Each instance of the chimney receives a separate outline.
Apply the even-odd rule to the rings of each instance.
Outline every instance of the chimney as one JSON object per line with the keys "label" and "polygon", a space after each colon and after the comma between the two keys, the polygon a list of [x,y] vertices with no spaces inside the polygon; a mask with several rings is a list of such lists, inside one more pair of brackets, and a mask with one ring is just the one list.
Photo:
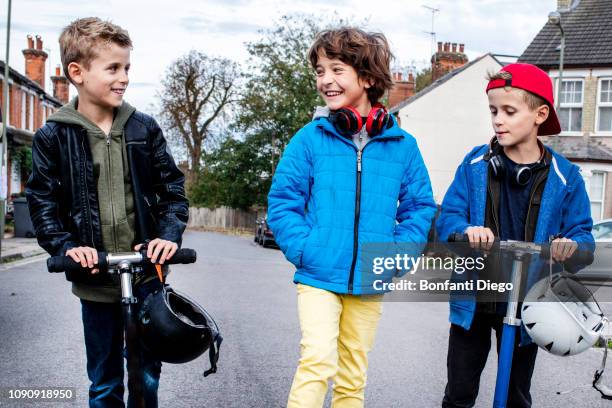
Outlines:
{"label": "chimney", "polygon": [[43,49],[43,43],[41,37],[37,35],[34,44],[34,40],[31,35],[27,35],[27,43],[28,47],[22,51],[25,58],[25,66],[26,76],[30,79],[36,82],[44,89],[45,87],[45,63],[48,56],[46,52]]}
{"label": "chimney", "polygon": [[464,53],[465,45],[461,43],[459,46],[459,50],[457,50],[457,43],[444,42],[442,51],[439,49],[437,53],[433,55],[431,59],[432,81],[436,80],[457,68],[462,66],[469,61]]}
{"label": "chimney", "polygon": [[416,81],[415,83],[413,73],[408,73],[408,80],[402,80],[403,76],[401,72],[397,72],[393,74],[394,82],[392,87],[389,91],[388,96],[388,106],[392,107],[409,98],[415,94]]}
{"label": "chimney", "polygon": [[442,46],[443,43],[441,42],[436,43],[438,44],[438,52],[442,52],[443,51]]}
{"label": "chimney", "polygon": [[69,82],[67,78],[61,74],[61,69],[59,65],[56,68],[54,76],[51,76],[51,80],[53,84],[53,96],[59,100],[64,104],[68,103],[69,99]]}

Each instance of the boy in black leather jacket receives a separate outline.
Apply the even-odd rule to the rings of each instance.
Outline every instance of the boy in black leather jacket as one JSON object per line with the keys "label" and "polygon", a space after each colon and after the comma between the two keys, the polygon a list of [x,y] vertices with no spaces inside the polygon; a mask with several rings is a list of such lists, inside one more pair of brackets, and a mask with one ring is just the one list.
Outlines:
{"label": "boy in black leather jacket", "polygon": [[[97,251],[118,252],[138,250],[144,242],[148,242],[147,255],[155,262],[162,264],[177,251],[188,219],[188,204],[184,190],[184,177],[171,156],[160,128],[153,118],[137,111],[122,99],[127,86],[132,44],[127,31],[112,23],[95,18],[85,18],[74,21],[64,29],[59,39],[63,68],[67,77],[78,90],[78,96],[49,118],[47,122],[34,136],[32,151],[33,168],[26,190],[31,216],[40,245],[52,255],[67,255],[90,271],[66,277],[72,281],[72,292],[81,299],[87,359],[87,370],[91,383],[89,394],[91,407],[123,406],[123,330],[120,286],[118,281],[97,269]],[[144,394],[147,407],[157,407],[157,392],[161,363],[151,356],[143,355],[141,363],[144,370]],[[153,276],[136,277],[135,293],[141,302],[146,294],[160,285]],[[134,402],[128,398],[128,407]]]}

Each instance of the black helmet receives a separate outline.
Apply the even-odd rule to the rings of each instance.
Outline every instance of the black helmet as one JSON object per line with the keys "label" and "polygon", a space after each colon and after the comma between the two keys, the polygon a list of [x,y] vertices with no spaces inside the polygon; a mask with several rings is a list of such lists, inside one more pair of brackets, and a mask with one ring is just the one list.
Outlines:
{"label": "black helmet", "polygon": [[222,339],[216,324],[210,315],[199,305],[185,296],[176,292],[170,286],[164,286],[146,297],[140,310],[138,322],[139,338],[143,348],[161,361],[176,364],[188,362],[198,357],[210,348],[211,369],[205,371],[204,376],[216,372],[216,363],[218,359],[218,352]]}

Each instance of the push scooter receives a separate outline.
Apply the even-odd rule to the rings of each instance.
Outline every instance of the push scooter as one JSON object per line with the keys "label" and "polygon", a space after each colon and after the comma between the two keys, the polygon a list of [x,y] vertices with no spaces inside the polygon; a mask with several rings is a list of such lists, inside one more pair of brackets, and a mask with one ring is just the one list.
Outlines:
{"label": "push scooter", "polygon": [[[130,395],[138,408],[145,408],[143,389],[143,373],[140,362],[140,358],[136,319],[134,305],[139,301],[133,294],[132,282],[134,273],[142,271],[144,265],[152,263],[146,254],[146,248],[137,252],[110,253],[98,252],[98,268],[111,274],[119,274],[121,285],[121,298],[127,355],[128,389]],[[56,256],[47,259],[47,267],[49,272],[90,273],[69,256]],[[173,257],[164,263],[168,264],[187,264],[196,262],[196,252],[192,249],[178,249]]]}
{"label": "push scooter", "polygon": [[[507,304],[506,314],[503,320],[502,336],[498,358],[498,367],[493,405],[494,408],[506,408],[508,393],[516,333],[521,324],[521,320],[517,316],[524,260],[530,255],[536,255],[546,259],[550,257],[550,246],[526,242],[514,241],[500,241],[496,240],[494,244],[501,251],[511,253],[513,258],[510,279],[512,286]],[[590,264],[593,260],[593,253],[585,250],[576,250],[571,258],[574,262],[582,264]],[[456,233],[449,236],[448,242],[465,243],[469,241],[466,234]]]}

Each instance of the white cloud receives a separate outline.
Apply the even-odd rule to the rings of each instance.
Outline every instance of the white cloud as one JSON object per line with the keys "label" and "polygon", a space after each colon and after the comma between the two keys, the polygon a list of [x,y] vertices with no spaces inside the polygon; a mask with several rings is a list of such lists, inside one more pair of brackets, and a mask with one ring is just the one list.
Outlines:
{"label": "white cloud", "polygon": [[[368,21],[367,29],[381,31],[387,35],[399,63],[406,64],[414,63],[421,68],[429,63],[431,41],[425,31],[431,31],[431,13],[421,5],[427,4],[441,9],[434,18],[438,41],[465,43],[468,56],[472,59],[486,52],[520,55],[546,21],[548,13],[556,8],[556,0],[460,0],[393,0],[382,2],[367,0],[342,1],[314,0],[279,1],[275,0],[233,0],[220,2],[208,0],[158,1],[136,1],[112,0],[89,2],[73,1],[13,0],[10,65],[24,73],[24,62],[21,50],[26,47],[26,34],[40,34],[50,55],[48,64],[50,68],[60,63],[57,39],[62,28],[77,17],[95,16],[110,19],[128,30],[133,40],[131,84],[125,98],[142,110],[151,112],[150,107],[155,101],[155,93],[166,68],[175,59],[193,49],[243,62],[249,57],[244,44],[259,39],[258,30],[273,26],[274,21],[284,14],[305,13],[324,16],[336,13],[353,21]],[[4,59],[6,24],[4,18],[0,23],[0,38],[2,42],[0,58]],[[6,16],[7,0],[1,0],[0,15]]]}

